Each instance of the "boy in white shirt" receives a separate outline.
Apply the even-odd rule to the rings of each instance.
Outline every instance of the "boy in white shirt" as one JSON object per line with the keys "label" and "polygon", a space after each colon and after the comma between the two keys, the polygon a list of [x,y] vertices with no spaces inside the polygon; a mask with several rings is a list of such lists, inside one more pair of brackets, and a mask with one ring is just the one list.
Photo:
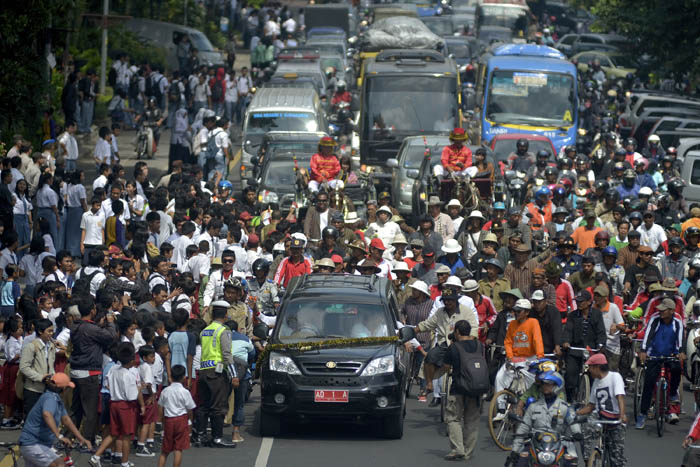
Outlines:
{"label": "boy in white shirt", "polygon": [[146,439],[152,424],[154,431],[158,412],[156,401],[156,385],[153,370],[156,357],[155,349],[150,345],[145,345],[140,347],[138,353],[140,358],[139,373],[142,383],[142,396],[144,400],[144,410],[140,420],[140,427],[136,451],[136,456],[141,457],[153,457],[156,455],[151,451],[152,446],[146,446]]}
{"label": "boy in white shirt", "polygon": [[193,274],[194,282],[199,285],[203,277],[208,275],[210,270],[210,259],[209,252],[210,246],[208,240],[200,240],[198,248],[198,253],[189,258],[185,271],[191,272]]}
{"label": "boy in white shirt", "polygon": [[106,164],[111,167],[111,154],[112,150],[111,145],[111,132],[108,127],[104,126],[99,129],[99,138],[96,144],[94,152],[94,159],[96,164],[96,168],[99,174],[101,164]]}
{"label": "boy in white shirt", "polygon": [[98,172],[100,174],[94,181],[92,186],[94,194],[96,189],[100,188],[104,189],[108,181],[108,177],[111,173],[111,168],[108,164],[104,163],[99,165]]}
{"label": "boy in white shirt", "polygon": [[182,459],[182,451],[190,449],[190,428],[193,417],[193,410],[196,406],[189,391],[182,384],[186,374],[185,366],[176,365],[171,368],[172,383],[164,389],[159,400],[160,414],[163,421],[163,439],[158,467],[164,467],[170,452],[174,452],[174,467],[180,467]]}

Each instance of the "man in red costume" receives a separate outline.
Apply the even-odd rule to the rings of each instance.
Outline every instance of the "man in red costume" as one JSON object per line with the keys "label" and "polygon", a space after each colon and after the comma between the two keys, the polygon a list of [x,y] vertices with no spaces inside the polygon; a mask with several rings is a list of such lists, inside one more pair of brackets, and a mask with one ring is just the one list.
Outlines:
{"label": "man in red costume", "polygon": [[464,144],[467,140],[467,136],[463,128],[454,128],[450,135],[450,145],[444,147],[441,157],[441,165],[436,165],[433,169],[435,176],[441,177],[446,174],[454,173],[462,175],[470,175],[472,164],[472,151]]}
{"label": "man in red costume", "polygon": [[322,137],[319,143],[319,152],[312,156],[310,164],[310,175],[311,179],[308,184],[309,188],[313,193],[318,192],[320,184],[327,182],[330,188],[334,188],[337,182],[336,177],[341,169],[340,164],[336,156],[333,152],[336,144],[332,137]]}

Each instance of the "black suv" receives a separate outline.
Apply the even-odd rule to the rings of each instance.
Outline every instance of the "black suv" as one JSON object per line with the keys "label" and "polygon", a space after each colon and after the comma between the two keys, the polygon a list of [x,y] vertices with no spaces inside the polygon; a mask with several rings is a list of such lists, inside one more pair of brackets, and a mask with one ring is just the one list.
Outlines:
{"label": "black suv", "polygon": [[[269,344],[310,344],[307,349],[272,350],[261,368],[261,399],[260,428],[262,436],[275,436],[280,432],[286,419],[301,422],[318,419],[332,421],[377,421],[384,437],[397,439],[402,437],[409,375],[410,356],[401,343],[413,337],[413,329],[406,327],[398,330],[398,310],[393,285],[385,277],[333,275],[305,275],[292,279],[286,293]],[[314,343],[331,340],[376,337],[389,338],[399,335],[402,339],[367,345],[356,345],[358,341],[331,348],[315,348]]]}

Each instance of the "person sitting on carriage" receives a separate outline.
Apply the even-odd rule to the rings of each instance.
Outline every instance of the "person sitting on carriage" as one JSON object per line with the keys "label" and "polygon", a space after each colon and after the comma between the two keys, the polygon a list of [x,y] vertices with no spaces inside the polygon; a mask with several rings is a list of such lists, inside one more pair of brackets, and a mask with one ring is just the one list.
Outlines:
{"label": "person sitting on carriage", "polygon": [[485,178],[489,179],[493,181],[495,173],[494,165],[490,162],[486,160],[487,153],[485,148],[481,147],[474,152],[474,165],[477,169],[477,173],[473,178]]}
{"label": "person sitting on carriage", "polygon": [[528,203],[523,214],[529,218],[528,223],[533,230],[542,230],[547,223],[552,221],[553,205],[552,201],[550,200],[551,190],[546,186],[542,186],[536,190],[533,202]]}
{"label": "person sitting on carriage", "polygon": [[338,175],[338,178],[346,184],[358,184],[359,182],[357,174],[352,170],[352,159],[349,155],[345,155],[340,157],[340,164],[341,170]]}
{"label": "person sitting on carriage", "polygon": [[472,166],[472,151],[464,144],[467,140],[467,136],[463,128],[454,128],[450,134],[449,140],[452,144],[444,147],[441,156],[441,164],[437,165],[433,168],[434,176],[442,178],[446,173],[449,174],[455,173],[459,175],[473,175],[474,169],[469,170]]}
{"label": "person sitting on carriage", "polygon": [[341,169],[338,159],[333,152],[336,145],[335,139],[325,136],[320,139],[318,153],[314,154],[311,159],[310,166],[310,175],[311,179],[308,185],[309,189],[313,192],[318,192],[320,185],[325,182],[333,189],[337,183],[336,177]]}

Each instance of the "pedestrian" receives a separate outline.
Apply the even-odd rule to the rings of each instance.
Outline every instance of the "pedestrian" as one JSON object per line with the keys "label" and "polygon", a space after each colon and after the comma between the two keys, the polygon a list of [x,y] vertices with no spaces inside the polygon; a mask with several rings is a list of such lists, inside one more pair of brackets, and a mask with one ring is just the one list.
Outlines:
{"label": "pedestrian", "polygon": [[180,108],[175,113],[175,122],[172,130],[169,153],[169,170],[172,170],[173,164],[176,160],[186,163],[192,162],[190,154],[191,140],[191,134],[188,117],[188,111],[184,108]]}
{"label": "pedestrian", "polygon": [[158,401],[160,416],[163,421],[163,438],[160,456],[158,462],[158,467],[164,467],[170,452],[174,453],[173,467],[180,467],[182,459],[182,451],[190,449],[190,426],[193,420],[193,411],[196,406],[191,394],[183,385],[186,378],[186,371],[183,365],[174,365],[171,370],[172,378],[171,384],[163,390]]}
{"label": "pedestrian", "polygon": [[71,173],[69,182],[67,186],[66,209],[65,224],[62,230],[65,235],[64,248],[69,251],[73,257],[80,257],[80,252],[81,222],[83,213],[87,211],[86,192],[85,188],[83,184],[85,178],[83,170],[77,170]]}
{"label": "pedestrian", "polygon": [[15,410],[19,407],[19,403],[15,388],[15,384],[19,370],[19,364],[24,333],[22,321],[19,317],[14,316],[5,322],[3,330],[5,339],[4,346],[5,363],[2,368],[2,382],[0,396],[0,401],[4,406],[4,415],[0,427],[3,429],[15,429],[19,428],[19,420],[13,417]]}
{"label": "pedestrian", "polygon": [[54,326],[50,320],[41,318],[35,324],[36,338],[23,347],[19,363],[19,371],[23,374],[24,383],[23,396],[25,420],[46,389],[47,383],[55,372],[54,365],[56,354],[56,348],[53,342]]}
{"label": "pedestrian", "polygon": [[[468,460],[473,456],[479,433],[479,423],[481,394],[473,394],[464,384],[464,379],[459,375],[470,374],[481,366],[472,360],[475,354],[483,359],[483,348],[475,337],[471,336],[471,325],[465,319],[455,322],[454,331],[454,339],[448,348],[443,361],[444,367],[452,369],[453,378],[447,402],[445,418],[449,437],[451,450],[445,457],[446,460]],[[484,360],[481,385],[489,388],[488,373]]]}
{"label": "pedestrian", "polygon": [[66,374],[61,372],[53,375],[46,381],[46,390],[38,399],[31,410],[27,415],[26,420],[19,438],[20,452],[26,466],[61,466],[65,465],[62,459],[54,449],[54,444],[58,439],[63,445],[70,446],[73,442],[61,434],[58,428],[62,425],[69,430],[84,447],[88,451],[92,449],[92,443],[83,437],[78,429],[68,415],[62,399],[62,394],[65,388],[73,388],[74,385]]}
{"label": "pedestrian", "polygon": [[[25,247],[29,246],[31,240],[32,216],[33,205],[28,197],[28,184],[26,180],[22,179],[17,182],[13,195],[14,203],[13,207],[14,227],[18,235],[19,247]],[[25,253],[23,249],[18,252],[18,259],[20,262]]]}

